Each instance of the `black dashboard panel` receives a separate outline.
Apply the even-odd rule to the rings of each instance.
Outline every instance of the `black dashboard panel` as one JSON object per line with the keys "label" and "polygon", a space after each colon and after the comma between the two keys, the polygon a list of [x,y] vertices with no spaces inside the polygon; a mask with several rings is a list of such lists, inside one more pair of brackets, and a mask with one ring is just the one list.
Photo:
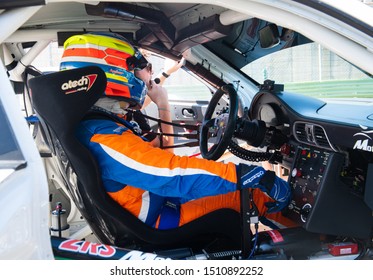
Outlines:
{"label": "black dashboard panel", "polygon": [[[249,111],[249,116],[251,120],[255,119],[265,121],[267,128],[274,127],[290,140],[282,146],[280,150],[283,156],[283,160],[281,164],[289,170],[288,181],[293,191],[293,198],[284,214],[309,231],[327,234],[367,238],[371,235],[373,226],[372,209],[365,201],[373,201],[368,195],[371,191],[367,179],[372,177],[367,168],[373,164],[373,141],[369,134],[373,129],[373,121],[369,119],[370,106],[356,106],[352,108],[350,104],[329,104],[321,100],[284,92],[277,93],[262,91],[255,96]],[[340,115],[343,110],[355,115],[336,118],[329,117],[336,108]]]}

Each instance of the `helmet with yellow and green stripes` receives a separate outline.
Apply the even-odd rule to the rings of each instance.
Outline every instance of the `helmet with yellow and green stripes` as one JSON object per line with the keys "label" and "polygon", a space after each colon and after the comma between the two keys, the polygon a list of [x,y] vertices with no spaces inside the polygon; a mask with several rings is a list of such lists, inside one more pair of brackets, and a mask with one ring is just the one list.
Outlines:
{"label": "helmet with yellow and green stripes", "polygon": [[64,50],[60,66],[60,70],[64,70],[94,65],[99,67],[106,73],[107,81],[107,86],[104,94],[108,97],[113,97],[119,100],[123,100],[129,103],[131,107],[141,108],[147,92],[147,88],[145,83],[134,75],[134,70],[146,68],[148,62],[137,49],[130,44],[124,37],[118,34],[106,32],[107,33],[90,33],[79,35],[75,35],[67,39],[64,44]]}

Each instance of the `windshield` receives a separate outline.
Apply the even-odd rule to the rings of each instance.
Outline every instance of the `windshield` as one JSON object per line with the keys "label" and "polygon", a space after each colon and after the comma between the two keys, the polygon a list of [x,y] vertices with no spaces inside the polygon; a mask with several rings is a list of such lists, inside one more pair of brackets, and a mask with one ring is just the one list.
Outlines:
{"label": "windshield", "polygon": [[290,91],[321,98],[349,98],[353,97],[364,98],[373,97],[372,91],[373,79],[343,59],[316,43],[310,43],[285,49],[267,55],[252,62],[241,68],[243,72],[261,84],[267,79],[273,80],[277,83],[284,84],[286,91]]}

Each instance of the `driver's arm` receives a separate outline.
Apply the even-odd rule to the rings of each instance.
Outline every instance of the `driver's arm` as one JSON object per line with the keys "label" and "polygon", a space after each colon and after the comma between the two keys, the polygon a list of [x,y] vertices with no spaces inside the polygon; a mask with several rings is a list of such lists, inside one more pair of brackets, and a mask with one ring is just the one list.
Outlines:
{"label": "driver's arm", "polygon": [[[166,89],[159,85],[151,81],[152,85],[149,90],[148,93],[149,98],[155,103],[158,109],[158,115],[161,120],[168,122],[172,122],[171,113],[170,107],[168,99],[168,95]],[[160,147],[160,137],[162,137],[163,146],[172,146],[174,143],[174,137],[170,136],[160,136],[155,138],[152,142],[153,146]],[[166,134],[173,134],[174,132],[172,126],[161,122],[161,131]],[[172,147],[166,150],[172,152],[173,151]]]}

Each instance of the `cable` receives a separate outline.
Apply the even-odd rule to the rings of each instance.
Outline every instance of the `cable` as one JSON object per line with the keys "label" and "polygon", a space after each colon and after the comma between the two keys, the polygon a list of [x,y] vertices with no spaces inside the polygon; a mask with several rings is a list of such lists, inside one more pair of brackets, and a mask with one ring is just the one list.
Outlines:
{"label": "cable", "polygon": [[234,155],[245,160],[253,162],[268,161],[272,163],[277,162],[282,162],[282,155],[278,152],[277,151],[273,153],[267,152],[256,152],[247,150],[241,147],[235,142],[231,140],[228,146],[228,150]]}
{"label": "cable", "polygon": [[249,259],[251,259],[253,256],[256,249],[258,238],[258,224],[255,224],[255,236],[254,243],[252,247],[252,249],[248,258]]}

